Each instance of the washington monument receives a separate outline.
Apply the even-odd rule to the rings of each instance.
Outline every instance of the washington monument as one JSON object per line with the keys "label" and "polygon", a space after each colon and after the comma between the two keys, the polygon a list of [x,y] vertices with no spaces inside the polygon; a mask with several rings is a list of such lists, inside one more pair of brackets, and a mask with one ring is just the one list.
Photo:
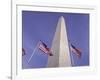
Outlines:
{"label": "washington monument", "polygon": [[55,33],[52,43],[51,49],[53,56],[49,56],[48,59],[47,67],[67,67],[71,66],[70,49],[69,51],[68,39],[66,27],[65,20],[63,16],[61,16],[58,21],[58,22]]}

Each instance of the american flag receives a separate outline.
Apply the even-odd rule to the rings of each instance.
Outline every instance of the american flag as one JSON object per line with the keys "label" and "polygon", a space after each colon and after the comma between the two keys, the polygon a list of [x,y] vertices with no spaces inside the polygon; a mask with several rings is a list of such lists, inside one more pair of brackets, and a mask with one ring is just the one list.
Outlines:
{"label": "american flag", "polygon": [[23,57],[26,53],[24,48],[22,48],[22,55]]}
{"label": "american flag", "polygon": [[73,45],[71,43],[71,47],[70,48],[73,53],[75,53],[80,59],[81,55],[82,55],[80,50]]}
{"label": "american flag", "polygon": [[48,48],[46,44],[44,42],[40,41],[39,48],[41,51],[49,55],[49,56],[53,56],[53,54],[51,52],[50,48]]}

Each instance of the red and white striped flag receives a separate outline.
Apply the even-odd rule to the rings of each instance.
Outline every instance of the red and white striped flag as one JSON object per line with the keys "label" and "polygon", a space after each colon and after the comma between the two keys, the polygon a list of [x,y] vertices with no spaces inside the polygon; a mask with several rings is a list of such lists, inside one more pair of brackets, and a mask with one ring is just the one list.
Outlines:
{"label": "red and white striped flag", "polygon": [[75,47],[75,46],[71,44],[71,47],[70,48],[72,52],[76,54],[80,59],[81,56],[81,51]]}
{"label": "red and white striped flag", "polygon": [[26,53],[24,48],[22,48],[22,55],[23,57]]}
{"label": "red and white striped flag", "polygon": [[44,42],[40,41],[39,48],[41,51],[49,55],[49,56],[53,56],[53,53],[52,55],[51,51]]}

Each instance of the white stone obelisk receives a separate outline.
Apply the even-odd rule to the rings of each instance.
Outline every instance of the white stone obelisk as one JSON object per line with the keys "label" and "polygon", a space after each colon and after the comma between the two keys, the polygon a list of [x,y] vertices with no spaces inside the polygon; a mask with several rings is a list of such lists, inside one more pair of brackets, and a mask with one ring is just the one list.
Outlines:
{"label": "white stone obelisk", "polygon": [[56,30],[52,43],[51,49],[53,56],[49,56],[48,59],[47,67],[67,67],[71,66],[71,60],[69,48],[68,42],[68,38],[66,30],[66,26],[65,21],[63,16],[62,15],[59,19]]}

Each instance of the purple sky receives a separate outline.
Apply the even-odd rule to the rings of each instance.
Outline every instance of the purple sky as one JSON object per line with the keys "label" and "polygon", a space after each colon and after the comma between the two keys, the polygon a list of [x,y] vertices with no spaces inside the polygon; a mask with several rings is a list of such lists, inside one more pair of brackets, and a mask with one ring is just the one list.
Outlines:
{"label": "purple sky", "polygon": [[65,21],[67,26],[68,38],[71,41],[68,43],[72,44],[71,43],[76,47],[80,49],[82,53],[82,55],[80,59],[74,54],[71,53],[73,57],[74,61],[73,67],[74,66],[88,66],[89,64],[89,14],[71,13],[65,13],[47,12],[43,12],[27,11],[22,11],[22,41],[24,50],[25,48],[26,54],[26,55],[22,57],[22,67],[23,69],[32,68],[45,68],[47,63],[48,57],[48,55],[47,55],[42,52],[37,48],[36,52],[35,53],[30,62],[29,64],[28,61],[28,60],[30,57],[39,40],[40,40],[47,44],[50,49],[56,28],[57,26],[58,20],[62,15],[65,19]]}

